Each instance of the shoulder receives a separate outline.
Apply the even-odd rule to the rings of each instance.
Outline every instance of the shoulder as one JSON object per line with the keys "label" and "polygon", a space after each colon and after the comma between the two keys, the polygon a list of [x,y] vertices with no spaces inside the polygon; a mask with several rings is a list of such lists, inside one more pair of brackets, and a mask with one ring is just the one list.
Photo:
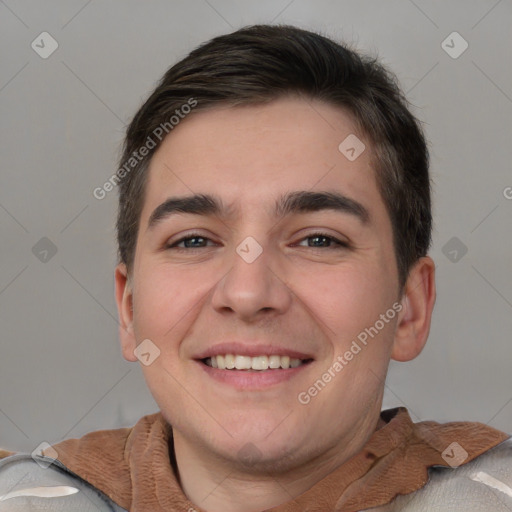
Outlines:
{"label": "shoulder", "polygon": [[424,487],[411,494],[397,497],[388,505],[371,509],[371,512],[424,512],[443,511],[486,512],[490,510],[494,512],[504,512],[512,510],[512,438],[509,438],[468,463],[454,468],[439,466],[434,466],[429,469],[429,481]]}
{"label": "shoulder", "polygon": [[0,512],[36,511],[95,512],[127,512],[114,503],[105,495],[85,481],[72,473],[58,461],[49,457],[39,456],[33,458],[30,454],[15,454],[0,460]]}

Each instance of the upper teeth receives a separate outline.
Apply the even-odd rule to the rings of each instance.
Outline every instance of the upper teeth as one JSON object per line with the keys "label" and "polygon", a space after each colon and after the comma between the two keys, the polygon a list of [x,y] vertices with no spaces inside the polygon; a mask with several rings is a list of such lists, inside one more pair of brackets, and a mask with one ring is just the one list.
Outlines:
{"label": "upper teeth", "polygon": [[206,364],[215,368],[224,369],[251,370],[262,370],[284,368],[282,369],[294,368],[304,363],[302,360],[285,356],[273,355],[269,356],[265,355],[253,357],[240,355],[227,354],[225,355],[218,355],[206,359]]}

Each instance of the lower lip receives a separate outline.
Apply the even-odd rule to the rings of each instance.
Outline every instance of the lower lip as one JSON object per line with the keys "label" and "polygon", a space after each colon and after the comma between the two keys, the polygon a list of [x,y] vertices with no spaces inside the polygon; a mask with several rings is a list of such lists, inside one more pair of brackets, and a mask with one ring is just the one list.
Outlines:
{"label": "lower lip", "polygon": [[255,390],[264,389],[289,380],[306,369],[312,363],[307,363],[294,368],[283,369],[257,370],[224,370],[212,367],[205,364],[198,360],[197,362],[207,374],[210,377],[218,381],[240,390]]}

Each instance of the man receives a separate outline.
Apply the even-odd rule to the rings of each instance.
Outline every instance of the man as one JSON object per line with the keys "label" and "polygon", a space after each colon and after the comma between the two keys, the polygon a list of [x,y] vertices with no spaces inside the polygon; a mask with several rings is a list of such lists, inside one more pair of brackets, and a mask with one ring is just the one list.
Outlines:
{"label": "man", "polygon": [[406,408],[380,412],[389,360],[408,361],[419,355],[427,339],[435,297],[434,263],[428,255],[431,237],[431,210],[428,153],[421,127],[409,110],[393,76],[378,63],[317,34],[287,26],[253,26],[207,42],[169,70],[128,127],[121,165],[113,180],[119,187],[118,238],[120,261],[115,274],[122,349],[127,361],[140,361],[148,385],[161,411],[141,419],[133,428],[93,432],[78,440],[65,440],[45,450],[43,456],[11,455],[0,464],[0,510],[98,510],[242,512],[327,511],[512,510],[511,442],[507,434],[478,423],[412,423]]}

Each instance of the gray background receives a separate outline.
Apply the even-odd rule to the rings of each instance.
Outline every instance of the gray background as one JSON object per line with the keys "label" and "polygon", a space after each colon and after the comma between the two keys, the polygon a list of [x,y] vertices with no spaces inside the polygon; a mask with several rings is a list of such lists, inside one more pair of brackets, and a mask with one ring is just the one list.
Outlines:
{"label": "gray background", "polygon": [[[431,146],[435,225],[432,255],[437,265],[438,296],[430,339],[423,353],[412,363],[391,363],[384,407],[407,406],[414,420],[476,420],[512,433],[512,244],[511,240],[512,196],[511,150],[512,90],[511,50],[512,8],[510,0],[450,1],[348,1],[266,0],[257,2],[226,0],[154,1],[28,1],[0,0],[0,43],[2,62],[0,73],[1,164],[0,211],[1,251],[0,280],[0,447],[31,452],[42,440],[51,443],[98,429],[128,426],[157,408],[145,386],[139,365],[123,361],[118,342],[113,275],[115,263],[114,224],[117,190],[98,201],[91,193],[114,173],[125,125],[166,69],[204,40],[252,23],[289,23],[321,31],[378,55],[397,73],[426,129]],[[30,46],[46,30],[60,45],[53,54],[44,60]],[[470,44],[458,58],[452,58],[440,44],[455,30]],[[31,250],[43,236],[51,240],[58,252],[43,254],[45,241]],[[461,49],[460,41],[447,39],[454,52]]]}

